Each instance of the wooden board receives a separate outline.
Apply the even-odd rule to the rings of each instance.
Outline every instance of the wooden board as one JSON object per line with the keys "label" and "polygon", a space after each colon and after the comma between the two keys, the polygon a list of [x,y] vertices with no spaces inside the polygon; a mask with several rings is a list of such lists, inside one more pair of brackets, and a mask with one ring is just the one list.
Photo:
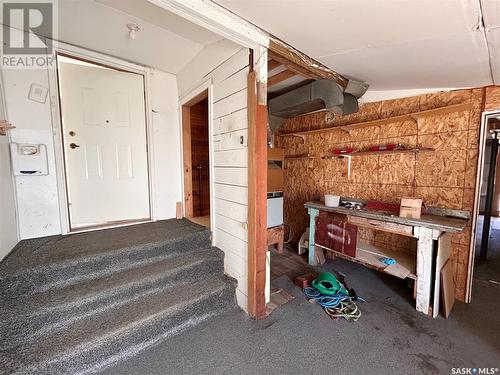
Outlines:
{"label": "wooden board", "polygon": [[268,228],[267,231],[267,245],[269,246],[277,244],[277,251],[279,254],[283,253],[284,231],[284,226],[276,226],[278,227]]}
{"label": "wooden board", "polygon": [[[318,249],[323,249],[341,258],[361,264],[369,268],[375,269],[379,271],[384,272],[396,277],[404,279],[407,278],[416,279],[415,271],[416,265],[416,260],[415,255],[399,251],[394,251],[379,247],[359,241],[356,251],[356,257],[352,257],[317,244],[315,245],[317,254]],[[388,266],[381,262],[380,259],[385,257],[394,259],[398,262],[394,265]]]}
{"label": "wooden board", "polygon": [[411,226],[387,222],[383,221],[364,218],[363,217],[349,216],[348,219],[349,222],[354,225],[392,233],[407,236],[413,237],[413,227]]}
{"label": "wooden board", "polygon": [[176,219],[182,219],[183,217],[183,207],[182,202],[176,202]]}
{"label": "wooden board", "polygon": [[431,276],[432,269],[434,245],[433,234],[433,230],[426,228],[419,228],[417,247],[417,290],[416,307],[417,311],[421,312],[427,315],[429,315],[431,308],[431,300],[430,302],[432,285],[431,286],[432,274]]}
{"label": "wooden board", "polygon": [[266,105],[261,104],[259,100],[262,96],[258,91],[267,89],[259,84],[256,71],[251,71],[248,76],[248,156],[248,277],[248,311],[251,316],[258,319],[264,318],[266,314],[266,303],[265,299],[266,279],[267,227],[267,121],[267,109]]}
{"label": "wooden board", "polygon": [[438,244],[436,260],[436,264],[434,282],[434,290],[433,313],[433,317],[435,318],[439,315],[440,307],[441,274],[444,266],[450,258],[451,254],[451,235],[446,233],[439,237],[437,242]]}
{"label": "wooden board", "polygon": [[[402,279],[409,277],[410,278],[415,279],[416,259],[415,255],[399,251],[393,251],[361,242],[357,245],[356,257],[366,263],[384,272]],[[395,259],[397,263],[393,265],[386,266],[380,259],[385,257]]]}
{"label": "wooden board", "polygon": [[455,284],[453,278],[453,270],[452,263],[449,259],[444,266],[441,271],[441,278],[444,316],[448,318],[450,314],[454,304],[455,300]]}
{"label": "wooden board", "polygon": [[190,118],[191,110],[189,106],[182,106],[182,130],[183,152],[184,191],[184,199],[185,211],[184,213],[185,217],[190,218],[193,216],[193,207],[192,184],[192,166],[191,143],[191,120]]}

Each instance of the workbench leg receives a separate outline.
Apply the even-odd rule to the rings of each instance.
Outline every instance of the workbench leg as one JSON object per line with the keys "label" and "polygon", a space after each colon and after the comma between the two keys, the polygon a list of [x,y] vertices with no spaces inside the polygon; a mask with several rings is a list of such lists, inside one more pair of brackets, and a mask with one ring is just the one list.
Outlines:
{"label": "workbench leg", "polygon": [[419,227],[418,230],[417,253],[417,281],[416,304],[416,310],[429,316],[432,283],[432,274],[433,252],[434,248],[433,231],[432,229]]}
{"label": "workbench leg", "polygon": [[314,208],[308,208],[308,213],[310,217],[309,226],[309,244],[308,261],[309,265],[315,265],[317,264],[316,260],[315,247],[315,224],[316,218],[319,214],[319,210]]}

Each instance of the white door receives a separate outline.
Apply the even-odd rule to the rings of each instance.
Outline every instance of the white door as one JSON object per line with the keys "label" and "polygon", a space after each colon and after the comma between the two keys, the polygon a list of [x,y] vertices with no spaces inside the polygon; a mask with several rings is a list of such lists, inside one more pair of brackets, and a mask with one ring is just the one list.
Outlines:
{"label": "white door", "polygon": [[150,216],[145,104],[143,76],[80,62],[69,62],[64,57],[59,65],[59,74],[63,135],[70,220],[70,229],[109,224],[126,221],[147,220]]}

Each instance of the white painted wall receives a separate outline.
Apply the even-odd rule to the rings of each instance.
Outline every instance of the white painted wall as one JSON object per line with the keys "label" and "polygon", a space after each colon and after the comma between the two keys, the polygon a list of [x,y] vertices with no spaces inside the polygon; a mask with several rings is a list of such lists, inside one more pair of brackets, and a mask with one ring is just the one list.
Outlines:
{"label": "white painted wall", "polygon": [[151,73],[151,107],[153,112],[152,117],[152,144],[154,156],[153,164],[155,176],[154,196],[156,216],[158,220],[176,217],[176,202],[182,201],[182,168],[178,95],[176,77],[170,74],[156,70]]}
{"label": "white painted wall", "polygon": [[242,47],[228,40],[225,39],[208,45],[199,52],[177,75],[177,81],[179,96],[182,97],[186,94],[200,85],[201,83],[212,75],[214,69],[220,66],[225,61],[235,54]]}
{"label": "white painted wall", "polygon": [[48,72],[44,69],[32,69],[28,70],[12,69],[7,69],[3,71],[6,107],[9,114],[9,121],[17,127],[11,131],[12,142],[46,144],[49,167],[49,174],[45,176],[15,176],[15,185],[17,196],[17,200],[19,227],[19,234],[21,239],[52,235],[61,233],[54,151],[51,110],[49,99],[43,104],[27,99],[31,84],[36,84],[48,88]]}
{"label": "white painted wall", "polygon": [[[18,234],[16,217],[15,196],[11,170],[9,148],[9,136],[0,136],[0,261],[6,256],[18,242]],[[0,118],[5,120],[6,116],[4,109],[3,100],[3,84],[0,88]]]}
{"label": "white painted wall", "polygon": [[[213,232],[215,243],[225,254],[225,273],[237,279],[238,283],[236,294],[239,306],[247,312],[248,278],[248,232],[247,228],[248,200],[248,158],[247,137],[248,133],[247,106],[247,77],[249,69],[249,51],[230,42],[224,41],[207,46],[178,75],[179,93],[186,93],[208,79],[212,79],[213,87],[213,131],[214,153],[213,157],[214,174],[213,179],[214,209],[215,215]],[[239,143],[243,136],[243,144]]]}
{"label": "white painted wall", "polygon": [[[12,142],[46,144],[49,163],[49,176],[15,176],[15,185],[20,239],[32,238],[60,234],[63,227],[61,223],[54,146],[53,127],[57,122],[52,120],[50,98],[43,104],[28,99],[29,88],[33,83],[49,88],[49,75],[46,69],[32,69],[28,70],[4,69],[2,73],[4,78],[5,99],[9,120],[17,127],[11,132]],[[179,130],[180,125],[176,76],[153,69],[150,77],[151,107],[153,111],[151,128],[153,141],[151,145],[152,165],[152,173],[154,177],[154,211],[156,219],[175,218],[175,203],[181,200],[181,168]]]}

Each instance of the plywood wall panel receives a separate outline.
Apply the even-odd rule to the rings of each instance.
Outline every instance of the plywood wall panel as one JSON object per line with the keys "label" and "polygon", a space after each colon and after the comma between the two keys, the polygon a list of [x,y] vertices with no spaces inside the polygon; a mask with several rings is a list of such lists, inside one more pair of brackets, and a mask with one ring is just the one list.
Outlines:
{"label": "plywood wall panel", "polygon": [[[411,154],[394,154],[392,155],[378,156],[379,163],[378,174],[378,182],[384,184],[409,185],[413,184],[415,177],[415,155]],[[398,167],[394,169],[394,165],[398,165]],[[375,173],[374,169],[371,173]]]}
{"label": "plywood wall panel", "polygon": [[[500,108],[500,88],[461,90],[437,93],[407,98],[362,104],[359,112],[346,116],[335,116],[334,120],[327,123],[325,113],[318,113],[289,120],[278,130],[282,133],[344,125],[374,120],[461,103],[472,103],[472,109],[454,113],[388,124],[382,126],[355,130],[350,135],[340,129],[328,133],[306,136],[304,140],[293,137],[276,137],[276,145],[284,148],[286,156],[305,154],[323,155],[333,150],[348,147],[363,148],[382,143],[401,143],[409,147],[436,147],[435,152],[412,155],[394,155],[352,158],[351,177],[347,177],[347,160],[340,159],[328,160],[303,160],[287,161],[285,165],[285,221],[292,229],[296,241],[308,224],[308,216],[302,204],[315,196],[327,193],[366,199],[375,199],[397,204],[403,196],[420,196],[427,205],[467,210],[472,212],[476,177],[478,137],[483,107],[486,101],[488,109]],[[466,264],[468,260],[471,231],[470,224],[465,232],[453,237],[453,260],[458,298],[464,299],[466,286]],[[415,242],[401,236],[376,234],[372,230],[359,228],[358,236],[368,242],[402,251],[415,251]]]}
{"label": "plywood wall panel", "polygon": [[404,121],[391,123],[380,127],[380,138],[388,138],[415,135],[417,134],[417,123],[412,120],[407,120],[409,121]]}
{"label": "plywood wall panel", "polygon": [[[443,150],[466,149],[468,145],[469,131],[467,130],[461,130],[463,131],[451,132],[447,132],[428,134],[419,135],[418,139],[419,141],[419,147],[428,148],[433,148],[440,151]],[[471,131],[476,135],[477,131]],[[477,146],[477,137],[476,139],[476,148]]]}
{"label": "plywood wall panel", "polygon": [[466,166],[467,154],[467,150],[437,150],[434,152],[422,153],[417,155],[416,172],[416,180],[417,186],[458,187],[463,187]]}
{"label": "plywood wall panel", "polygon": [[476,175],[478,159],[478,148],[474,149],[467,149],[467,157],[465,173],[464,178],[464,187],[467,188],[474,189],[476,184]]}
{"label": "plywood wall panel", "polygon": [[470,115],[469,111],[461,111],[437,116],[433,116],[419,119],[418,124],[418,134],[429,134],[447,132],[463,130],[467,130],[469,121]]}
{"label": "plywood wall panel", "polygon": [[500,86],[491,86],[486,88],[486,95],[485,110],[491,111],[492,110],[500,110]]}

